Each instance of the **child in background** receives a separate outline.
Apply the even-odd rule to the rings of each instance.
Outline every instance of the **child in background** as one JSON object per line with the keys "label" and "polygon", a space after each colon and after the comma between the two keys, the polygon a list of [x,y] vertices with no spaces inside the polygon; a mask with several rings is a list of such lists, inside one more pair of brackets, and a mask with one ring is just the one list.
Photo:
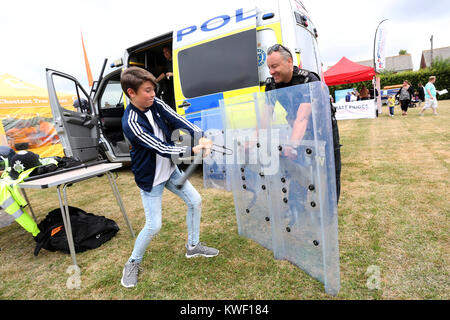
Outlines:
{"label": "child in background", "polygon": [[394,111],[395,101],[395,97],[393,95],[389,95],[388,98],[389,113],[391,117],[394,117]]}

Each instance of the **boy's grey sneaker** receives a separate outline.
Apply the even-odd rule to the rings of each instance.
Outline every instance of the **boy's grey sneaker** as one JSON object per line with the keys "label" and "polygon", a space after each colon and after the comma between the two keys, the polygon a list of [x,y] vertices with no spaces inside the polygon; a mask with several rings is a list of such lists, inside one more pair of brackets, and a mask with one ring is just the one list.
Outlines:
{"label": "boy's grey sneaker", "polygon": [[140,263],[136,262],[130,262],[128,261],[125,265],[124,269],[123,270],[123,275],[121,281],[122,287],[123,285],[126,289],[127,288],[135,287],[138,281],[138,273],[143,269],[140,267]]}
{"label": "boy's grey sneaker", "polygon": [[186,254],[186,258],[190,258],[200,256],[209,257],[213,257],[218,255],[219,251],[217,249],[205,246],[203,243],[199,242],[194,248],[190,249],[188,245],[186,246],[187,250]]}

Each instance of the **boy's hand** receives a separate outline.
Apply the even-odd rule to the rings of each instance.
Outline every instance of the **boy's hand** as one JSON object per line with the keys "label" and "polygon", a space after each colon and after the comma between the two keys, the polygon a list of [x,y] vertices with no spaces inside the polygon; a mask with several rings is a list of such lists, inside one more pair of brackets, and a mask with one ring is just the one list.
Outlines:
{"label": "boy's hand", "polygon": [[198,154],[198,153],[202,152],[203,148],[201,145],[196,145],[198,146],[194,146],[192,149],[192,150],[194,154]]}
{"label": "boy's hand", "polygon": [[203,137],[199,139],[199,145],[201,145],[205,147],[206,148],[212,148],[212,144],[213,144],[212,140],[211,140],[207,138]]}
{"label": "boy's hand", "polygon": [[211,152],[211,151],[213,144],[212,140],[208,139],[204,137],[202,137],[201,139],[200,137],[199,143],[204,149],[205,150],[204,155],[204,157],[208,156]]}
{"label": "boy's hand", "polygon": [[209,155],[211,151],[212,145],[212,140],[202,137],[199,141],[199,145],[193,147],[192,151],[193,149],[194,154],[198,154],[198,153],[203,151],[204,149],[203,157],[205,157]]}

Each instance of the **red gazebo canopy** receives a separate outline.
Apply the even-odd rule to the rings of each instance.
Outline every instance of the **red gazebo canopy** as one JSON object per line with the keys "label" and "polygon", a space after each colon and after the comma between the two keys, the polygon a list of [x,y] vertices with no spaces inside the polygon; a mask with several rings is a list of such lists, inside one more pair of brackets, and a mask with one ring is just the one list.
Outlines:
{"label": "red gazebo canopy", "polygon": [[364,66],[351,61],[345,57],[342,57],[340,61],[333,66],[331,68],[324,72],[324,77],[325,83],[329,86],[366,81],[371,80],[375,76],[375,72],[373,67]]}

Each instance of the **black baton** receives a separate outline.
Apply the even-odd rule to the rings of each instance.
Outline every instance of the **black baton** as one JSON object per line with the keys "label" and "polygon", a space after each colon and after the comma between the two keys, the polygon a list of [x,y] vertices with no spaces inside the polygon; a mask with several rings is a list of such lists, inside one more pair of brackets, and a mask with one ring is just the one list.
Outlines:
{"label": "black baton", "polygon": [[188,178],[192,175],[199,164],[201,164],[203,155],[203,148],[201,152],[195,155],[193,163],[192,163],[188,166],[186,170],[182,176],[179,180],[175,182],[175,185],[177,189],[181,189]]}

